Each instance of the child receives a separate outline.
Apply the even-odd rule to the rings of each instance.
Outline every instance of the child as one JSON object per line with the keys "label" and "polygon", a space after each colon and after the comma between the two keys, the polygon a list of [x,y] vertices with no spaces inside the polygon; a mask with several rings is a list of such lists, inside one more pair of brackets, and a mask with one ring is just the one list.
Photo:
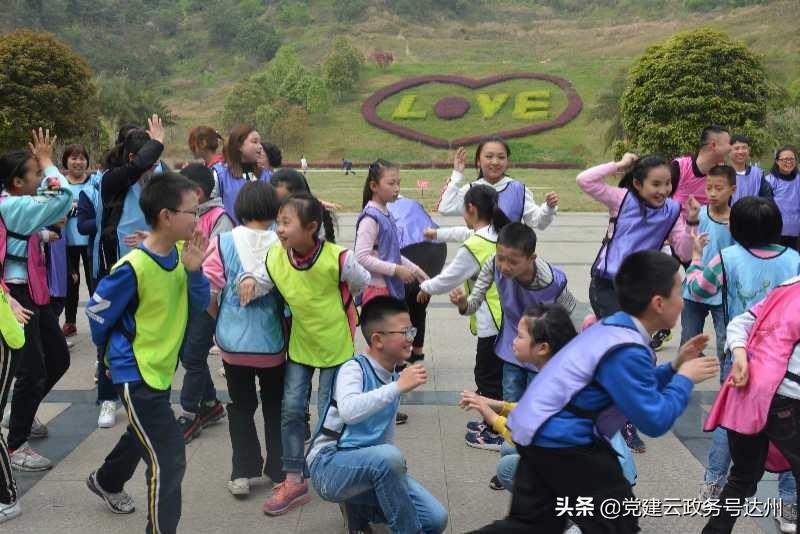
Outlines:
{"label": "child", "polygon": [[731,164],[736,172],[736,176],[737,188],[731,200],[731,206],[740,199],[749,196],[757,196],[771,200],[773,200],[774,196],[772,188],[766,180],[762,169],[756,164],[750,164],[750,142],[749,138],[743,135],[733,135],[731,138],[731,147],[730,156]]}
{"label": "child", "polygon": [[[464,221],[473,234],[465,239],[460,239],[463,243],[452,260],[439,275],[420,284],[421,298],[427,298],[431,295],[446,293],[464,283],[466,293],[471,292],[482,266],[496,253],[497,233],[509,223],[508,219],[498,205],[498,193],[489,185],[477,185],[470,188],[464,196]],[[503,399],[502,388],[503,360],[495,354],[495,343],[499,326],[502,322],[502,310],[497,287],[492,283],[487,291],[485,300],[470,318],[470,331],[477,339],[474,373],[477,395],[499,400]],[[466,425],[470,433],[487,434],[481,441],[476,441],[467,435],[468,443],[498,449],[500,436],[492,432],[485,421],[471,422]],[[455,229],[434,230],[434,237],[444,234],[451,234]]]}
{"label": "child", "polygon": [[[308,183],[304,175],[295,169],[283,168],[273,172],[270,182],[273,186],[280,202],[286,197],[299,193],[305,193],[312,194]],[[335,239],[336,219],[330,208],[326,207],[326,203],[322,200],[320,200],[323,206],[323,222],[319,237],[331,243],[336,243]]]}
{"label": "child", "polygon": [[[778,244],[781,235],[782,219],[778,207],[771,201],[757,197],[745,197],[733,205],[730,216],[730,231],[735,243],[707,261],[706,265],[701,264],[702,242],[698,236],[693,261],[687,270],[686,283],[690,294],[697,298],[709,298],[721,292],[725,324],[751,307],[782,282],[800,274],[800,255],[792,249]],[[714,431],[702,490],[699,499],[704,500],[717,498],[724,484],[730,463],[727,435],[722,428]],[[779,476],[779,493],[784,502],[791,503],[795,501],[796,483],[792,475],[784,473]],[[730,354],[726,354],[722,368],[722,377],[726,376],[732,362]]]}
{"label": "child", "polygon": [[231,129],[227,142],[224,147],[225,161],[214,164],[212,168],[216,174],[218,185],[218,195],[222,198],[226,212],[236,223],[234,204],[239,191],[243,185],[249,181],[269,181],[269,176],[266,170],[257,171],[257,161],[263,151],[260,134],[251,126],[244,124],[238,124]]}
{"label": "child", "polygon": [[[276,484],[285,479],[281,466],[283,451],[281,440],[281,403],[283,395],[287,329],[283,316],[283,303],[275,290],[241,307],[236,285],[240,273],[256,270],[257,264],[262,264],[270,247],[279,241],[272,227],[277,214],[277,199],[273,187],[261,181],[244,184],[237,198],[235,206],[237,217],[243,225],[215,237],[210,247],[210,254],[202,266],[212,288],[212,309],[216,307],[216,339],[222,358],[231,401],[228,405],[229,428],[232,448],[232,473],[227,487],[233,496],[249,495],[251,482],[261,481],[263,475]],[[266,459],[262,456],[254,419],[260,396],[263,415]],[[257,394],[256,381],[260,387]]]}
{"label": "child", "polygon": [[694,385],[715,376],[720,369],[717,358],[697,358],[708,339],[699,335],[681,349],[676,361],[655,367],[656,356],[648,343],[654,330],[674,327],[682,308],[680,265],[674,258],[659,251],[641,251],[629,255],[620,265],[615,281],[621,311],[586,329],[549,360],[508,418],[508,425],[520,455],[509,516],[477,531],[482,533],[563,532],[567,518],[556,511],[557,499],[566,499],[572,506],[581,498],[591,498],[596,509],[570,517],[585,532],[639,532],[636,514],[621,514],[616,518],[609,518],[600,513],[599,504],[609,498],[619,502],[634,498],[629,481],[624,476],[616,454],[603,436],[611,436],[621,429],[626,418],[649,435],[658,436],[668,431],[687,406]]}
{"label": "child", "polygon": [[[536,256],[536,234],[531,228],[521,223],[508,223],[498,234],[496,255],[490,257],[483,265],[470,295],[466,296],[462,289],[455,289],[450,293],[451,300],[458,308],[462,315],[473,315],[487,298],[488,290],[494,283],[497,289],[502,310],[502,320],[494,347],[495,353],[503,360],[502,381],[503,400],[517,402],[534,376],[535,366],[521,363],[514,355],[512,345],[517,333],[517,325],[525,309],[535,303],[559,303],[571,313],[576,305],[576,300],[567,287],[567,279],[565,273]],[[475,439],[480,441],[487,436],[479,433]]]}
{"label": "child", "polygon": [[238,287],[242,305],[276,287],[292,313],[292,320],[285,373],[281,423],[283,451],[283,469],[287,479],[276,488],[264,504],[263,511],[269,515],[281,515],[310,500],[307,482],[303,480],[305,419],[314,371],[319,368],[318,407],[320,415],[330,401],[334,378],[339,367],[354,355],[353,334],[355,319],[353,295],[360,293],[369,281],[369,274],[355,259],[354,255],[342,247],[317,238],[322,221],[322,206],[317,199],[307,194],[296,194],[283,199],[278,213],[277,232],[282,247],[273,246],[267,253],[266,268],[243,275]]}
{"label": "child", "polygon": [[712,125],[703,129],[700,137],[698,151],[695,155],[690,155],[677,158],[672,161],[670,170],[672,185],[672,198],[686,208],[688,200],[692,198],[702,205],[707,204],[706,188],[705,184],[707,171],[711,168],[724,163],[731,149],[731,138],[729,133],[725,128]]}
{"label": "child", "polygon": [[194,157],[202,160],[207,167],[212,168],[215,164],[223,162],[224,158],[223,154],[219,152],[220,145],[223,140],[221,135],[215,129],[208,126],[198,126],[190,129],[188,140],[188,145],[191,152]]}
{"label": "child", "polygon": [[[216,322],[206,309],[189,315],[185,336],[180,353],[180,359],[185,371],[181,391],[181,415],[177,418],[187,444],[196,437],[204,428],[225,418],[225,409],[222,403],[218,400],[208,364],[208,353],[213,344],[213,335]],[[197,230],[210,242],[222,233],[231,231],[234,225],[222,206],[222,201],[219,197],[210,199],[214,184],[213,172],[201,163],[193,163],[183,168],[180,173],[195,184],[199,204]]]}
{"label": "child", "polygon": [[[702,251],[701,265],[705,265],[723,249],[734,244],[729,228],[730,208],[730,199],[737,189],[736,174],[732,167],[725,165],[717,165],[708,171],[706,185],[708,204],[702,207],[699,214],[699,224],[696,231],[707,244]],[[707,298],[697,298],[690,293],[687,282],[683,289],[684,307],[681,316],[681,345],[696,335],[702,333],[707,314],[712,316],[716,337],[717,356],[721,365],[724,360],[725,332],[725,322],[722,301],[722,295],[718,293]],[[693,251],[693,258],[700,252]]]}
{"label": "child", "polygon": [[[514,355],[523,363],[530,363],[540,369],[577,334],[569,313],[559,304],[534,304],[526,310],[518,325],[516,337],[513,344]],[[517,404],[487,398],[475,392],[463,391],[459,407],[478,411],[497,433],[505,437],[501,452],[501,459],[497,467],[497,475],[492,478],[489,485],[491,489],[505,489],[512,492],[514,478],[520,458],[511,441],[511,435],[506,426],[507,417]],[[618,431],[610,441],[618,455],[626,478],[633,485],[636,480],[636,468],[629,449]]]}
{"label": "child", "polygon": [[[4,412],[14,374],[11,370],[12,357],[11,350],[19,349],[25,344],[24,330],[8,301],[5,291],[0,287],[0,413]],[[12,466],[5,439],[0,431],[0,523],[11,520],[21,513],[21,506],[12,472]],[[27,318],[19,317],[23,322],[27,322]]]}
{"label": "child", "polygon": [[[4,193],[0,200],[0,260],[3,282],[8,289],[8,297],[32,313],[25,327],[25,344],[11,353],[9,374],[16,377],[13,389],[7,443],[12,467],[22,471],[43,471],[51,468],[51,462],[28,445],[39,404],[70,367],[70,355],[58,319],[51,308],[45,261],[41,245],[41,230],[63,219],[72,207],[72,194],[66,187],[66,180],[53,164],[52,157],[55,135],[51,140],[49,132],[41,129],[33,132],[33,141],[27,150],[16,150],[0,155],[0,180]],[[46,427],[42,426],[37,433],[40,438],[47,435]]]}
{"label": "child", "polygon": [[400,396],[426,383],[428,374],[421,364],[408,365],[398,376],[395,367],[407,361],[411,353],[411,345],[416,333],[405,305],[401,300],[385,296],[377,296],[363,306],[361,316],[361,329],[369,347],[366,354],[358,355],[341,366],[336,378],[335,391],[325,408],[319,430],[311,443],[308,458],[312,484],[324,500],[343,504],[349,532],[370,532],[369,523],[387,523],[392,532],[438,534],[446,528],[448,512],[422,485],[407,474],[404,454],[393,444],[395,415],[400,402]]}
{"label": "child", "polygon": [[[113,513],[128,514],[134,511],[134,499],[124,491],[124,484],[133,476],[140,459],[145,460],[148,498],[146,532],[176,533],[181,513],[181,484],[185,468],[185,444],[170,404],[171,383],[178,363],[179,351],[190,310],[198,311],[207,307],[209,300],[209,285],[201,270],[208,242],[195,228],[198,205],[195,184],[177,173],[168,172],[155,175],[143,189],[140,199],[141,208],[152,231],[136,248],[122,258],[99,284],[87,307],[93,342],[102,347],[112,378],[128,414],[129,426],[100,468],[90,474],[87,480],[87,487],[103,500]],[[176,244],[184,240],[181,250]]]}
{"label": "child", "polygon": [[470,184],[460,186],[464,178],[465,162],[465,150],[462,146],[457,150],[454,160],[454,170],[444,189],[438,205],[438,212],[443,215],[456,215],[462,213],[464,195],[471,186],[482,184],[492,186],[499,194],[499,205],[511,222],[521,222],[535,229],[543,230],[549,226],[557,213],[558,197],[555,192],[548,192],[542,205],[535,204],[531,190],[521,183],[505,174],[511,153],[508,144],[499,137],[493,136],[481,142],[476,149],[474,166],[478,171],[478,179]]}
{"label": "child", "polygon": [[361,265],[372,274],[371,280],[362,297],[362,304],[375,296],[389,295],[402,300],[405,296],[404,285],[415,280],[422,281],[428,278],[424,271],[401,255],[399,230],[386,205],[397,199],[400,188],[400,178],[398,168],[388,161],[380,159],[370,165],[363,190],[362,211],[356,222],[356,234],[354,248],[356,257]]}
{"label": "child", "polygon": [[257,166],[260,171],[265,171],[270,179],[274,173],[282,165],[282,153],[278,147],[271,143],[262,142],[262,151],[257,160]]}
{"label": "child", "polygon": [[[744,498],[752,497],[765,470],[782,471],[796,479],[800,476],[800,435],[796,432],[800,407],[800,355],[796,341],[800,336],[800,325],[797,308],[800,301],[800,278],[796,277],[783,283],[745,313],[733,318],[728,327],[728,346],[733,354],[733,366],[714,403],[704,426],[705,430],[727,430],[730,452],[733,463],[728,480],[718,499],[726,504],[708,521],[703,534],[731,533]],[[783,502],[779,523],[781,532],[796,532],[797,502]]]}
{"label": "child", "polygon": [[793,147],[786,146],[776,150],[775,162],[766,180],[774,191],[774,200],[780,209],[783,221],[783,226],[780,243],[798,250],[799,245],[798,240],[800,233],[800,179],[798,179],[797,152]]}

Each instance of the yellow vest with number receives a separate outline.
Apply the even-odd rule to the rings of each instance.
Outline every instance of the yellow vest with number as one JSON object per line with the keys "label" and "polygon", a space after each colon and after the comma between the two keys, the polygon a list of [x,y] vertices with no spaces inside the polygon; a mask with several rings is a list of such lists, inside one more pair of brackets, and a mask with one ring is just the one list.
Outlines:
{"label": "yellow vest with number", "polygon": [[[474,234],[464,242],[464,246],[472,255],[482,269],[487,260],[496,253],[496,242],[479,235]],[[492,283],[485,296],[485,302],[488,307],[496,327],[498,330],[502,322],[502,309],[498,291],[495,284]],[[470,317],[470,330],[473,335],[477,335],[477,322],[475,314]],[[467,280],[465,283],[465,289],[468,296],[474,285],[474,280]]]}
{"label": "yellow vest with number", "polygon": [[270,278],[288,305],[292,314],[288,356],[294,362],[318,368],[325,368],[337,366],[352,358],[354,354],[353,338],[348,313],[355,310],[347,289],[341,281],[341,265],[346,248],[323,241],[317,256],[309,266],[302,268],[295,267],[290,260],[288,251],[279,245],[272,246],[267,253],[266,266]]}
{"label": "yellow vest with number", "polygon": [[136,248],[119,260],[112,271],[126,263],[130,264],[136,277],[137,293],[137,306],[133,315],[135,331],[130,333],[132,350],[141,376],[145,383],[153,389],[162,390],[169,390],[179,359],[179,353],[184,336],[188,317],[188,277],[181,260],[180,248],[176,247],[178,259],[174,268],[167,270],[144,250]]}

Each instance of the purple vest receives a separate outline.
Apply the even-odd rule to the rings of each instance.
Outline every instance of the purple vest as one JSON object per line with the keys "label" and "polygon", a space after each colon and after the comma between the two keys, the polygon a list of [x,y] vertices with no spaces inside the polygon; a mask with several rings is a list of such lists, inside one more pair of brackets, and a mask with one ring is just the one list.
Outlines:
{"label": "purple vest", "polygon": [[67,294],[67,284],[68,272],[66,247],[67,249],[67,240],[65,234],[58,240],[48,243],[48,258],[47,273],[48,285],[50,289],[50,295],[54,297],[65,297]]}
{"label": "purple vest", "polygon": [[742,198],[750,196],[758,196],[763,175],[763,170],[757,166],[747,166],[743,175],[737,174],[736,179],[736,190],[731,199],[731,205]]}
{"label": "purple vest", "polygon": [[[509,414],[508,423],[514,442],[524,446],[530,444],[538,431],[550,418],[564,410],[575,413],[576,408],[569,406],[572,399],[593,380],[596,368],[607,354],[626,345],[639,345],[647,348],[655,362],[657,358],[635,326],[615,323],[610,325],[608,318],[585,330],[559,351],[535,377],[514,410]],[[608,440],[625,425],[626,417],[613,405],[596,414],[595,431]]]}
{"label": "purple vest", "polygon": [[514,280],[503,276],[495,265],[494,270],[494,280],[498,290],[503,314],[500,330],[495,342],[495,353],[506,362],[532,370],[537,371],[536,367],[530,364],[522,364],[513,353],[512,344],[517,334],[517,325],[525,309],[536,303],[554,303],[566,287],[567,283],[566,275],[560,270],[552,266],[550,268],[553,274],[553,281],[547,286],[537,290],[532,290],[524,287]]}
{"label": "purple vest", "polygon": [[[379,258],[384,261],[400,265],[401,261],[400,232],[391,214],[387,215],[375,208],[368,205],[362,212],[358,218],[356,224],[356,235],[358,232],[358,226],[364,217],[369,217],[375,220],[379,227],[378,237],[375,246],[377,250]],[[401,300],[405,297],[405,289],[402,280],[396,276],[384,277],[390,295]]]}
{"label": "purple vest", "polygon": [[784,180],[770,174],[766,176],[766,181],[772,186],[774,193],[774,200],[780,210],[783,220],[783,227],[781,235],[786,236],[796,236],[800,235],[800,174],[790,181]]}
{"label": "purple vest", "polygon": [[523,217],[525,200],[526,188],[524,184],[516,180],[512,179],[502,190],[498,190],[498,205],[506,215],[511,222],[521,222]]}
{"label": "purple vest", "polygon": [[639,200],[636,195],[629,191],[623,199],[616,217],[609,222],[613,224],[613,235],[610,239],[606,236],[592,268],[592,275],[613,280],[625,258],[635,252],[645,250],[659,250],[675,224],[680,215],[681,207],[677,201],[669,198],[660,208],[651,208]]}
{"label": "purple vest", "polygon": [[212,171],[216,174],[219,196],[223,199],[224,210],[238,226],[239,222],[235,215],[235,202],[239,192],[246,182],[259,180],[268,182],[271,175],[268,171],[262,171],[258,177],[251,173],[246,173],[245,177],[236,177],[232,175],[226,162],[219,162],[212,166]]}
{"label": "purple vest", "polygon": [[411,245],[428,241],[423,235],[423,231],[427,228],[439,228],[439,225],[434,222],[421,204],[414,200],[407,198],[398,198],[395,202],[389,203],[387,206],[392,217],[395,221],[400,235],[400,248],[402,249]]}

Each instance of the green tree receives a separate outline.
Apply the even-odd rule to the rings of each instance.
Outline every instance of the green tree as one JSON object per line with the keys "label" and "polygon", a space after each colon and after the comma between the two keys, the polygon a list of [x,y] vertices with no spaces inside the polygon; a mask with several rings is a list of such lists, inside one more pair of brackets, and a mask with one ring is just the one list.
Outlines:
{"label": "green tree", "polygon": [[310,118],[304,108],[300,106],[292,105],[274,123],[270,132],[272,139],[285,150],[296,149],[300,149],[310,130],[311,126]]}
{"label": "green tree", "polygon": [[243,21],[239,24],[233,44],[247,55],[254,57],[257,59],[267,61],[273,58],[281,43],[281,39],[271,25],[255,18],[250,18]]}
{"label": "green tree", "polygon": [[62,139],[77,138],[96,127],[98,118],[91,106],[95,89],[92,80],[93,74],[86,61],[66,45],[49,33],[19,30],[0,38],[0,117],[4,117],[7,127],[0,129],[0,149],[18,148],[27,145],[32,127],[48,127]]}
{"label": "green tree", "polygon": [[336,96],[339,101],[354,88],[359,80],[361,69],[364,63],[364,56],[345,38],[341,36],[334,41],[333,48],[322,64],[322,76],[327,86]]}
{"label": "green tree", "polygon": [[620,109],[620,100],[625,89],[627,74],[627,70],[622,70],[613,79],[609,88],[600,92],[597,97],[595,105],[591,110],[588,117],[593,121],[604,122],[608,124],[604,137],[604,150],[609,150],[618,141],[624,139],[624,131]]}
{"label": "green tree", "polygon": [[629,149],[643,153],[658,153],[669,157],[696,150],[696,140],[702,128],[710,124],[726,126],[732,131],[748,135],[754,140],[753,153],[759,154],[764,148],[766,112],[771,89],[760,61],[742,42],[732,40],[724,33],[709,29],[701,29],[677,34],[662,44],[649,47],[631,69],[621,101],[622,124]]}
{"label": "green tree", "polygon": [[368,5],[367,0],[333,0],[334,17],[340,22],[345,23],[351,23],[359,21],[365,17]]}
{"label": "green tree", "polygon": [[174,124],[176,118],[171,110],[162,100],[157,91],[152,88],[151,84],[141,81],[135,81],[125,77],[97,77],[97,108],[101,116],[114,126],[124,123],[145,124],[145,120],[153,114],[158,114],[166,125]]}

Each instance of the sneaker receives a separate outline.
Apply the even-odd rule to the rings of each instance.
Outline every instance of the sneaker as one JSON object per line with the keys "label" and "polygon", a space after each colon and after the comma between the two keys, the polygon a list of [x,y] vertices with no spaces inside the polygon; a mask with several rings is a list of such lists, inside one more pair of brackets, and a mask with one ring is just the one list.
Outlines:
{"label": "sneaker", "polygon": [[465,437],[465,441],[468,446],[476,448],[495,451],[499,451],[504,441],[502,436],[487,429],[479,433],[468,432]]}
{"label": "sneaker", "polygon": [[659,351],[663,348],[664,344],[668,343],[672,338],[671,330],[660,330],[654,334],[651,340],[650,347],[655,351]]}
{"label": "sneaker", "polygon": [[409,418],[408,414],[407,414],[403,412],[397,412],[395,421],[397,426],[398,425],[402,425],[407,423]]}
{"label": "sneaker", "polygon": [[87,479],[86,484],[89,489],[103,500],[111,511],[116,514],[132,514],[135,510],[135,504],[133,499],[130,495],[123,491],[116,493],[107,492],[100,487],[96,478],[96,471],[93,471]]}
{"label": "sneaker", "polygon": [[697,498],[698,501],[703,502],[710,500],[717,500],[721,494],[722,488],[719,484],[711,482],[704,482],[700,492]]}
{"label": "sneaker", "polygon": [[505,489],[501,482],[500,482],[498,477],[496,475],[491,478],[491,479],[488,485],[490,489],[495,490],[503,490]]}
{"label": "sneaker", "polygon": [[52,468],[52,462],[48,459],[42,456],[32,449],[26,441],[17,449],[10,453],[10,459],[12,467],[18,471],[35,472],[45,471]]}
{"label": "sneaker", "polygon": [[196,416],[191,418],[185,415],[181,415],[177,420],[182,432],[186,445],[201,434],[202,428],[199,417]]}
{"label": "sneaker", "polygon": [[116,415],[117,405],[116,401],[109,400],[102,402],[97,424],[98,428],[112,428],[116,422]]}
{"label": "sneaker", "polygon": [[75,323],[65,323],[62,328],[62,332],[65,337],[66,338],[74,336],[77,334],[77,329]]}
{"label": "sneaker", "polygon": [[248,495],[250,492],[250,482],[249,478],[241,477],[243,478],[237,478],[233,480],[228,481],[227,486],[229,491],[234,497],[238,497]]}
{"label": "sneaker", "polygon": [[797,505],[793,503],[786,503],[785,500],[782,504],[780,517],[775,518],[779,524],[779,528],[782,533],[789,534],[795,534],[797,530],[796,528],[797,522]]}
{"label": "sneaker", "polygon": [[303,505],[310,501],[311,497],[308,487],[308,482],[305,480],[299,483],[287,480],[274,488],[272,494],[265,502],[262,509],[266,515],[275,516],[284,514],[299,506]]}
{"label": "sneaker", "polygon": [[8,504],[0,503],[0,523],[10,520],[20,515],[22,510],[19,498],[17,501]]}
{"label": "sneaker", "polygon": [[646,446],[639,436],[635,427],[629,422],[622,428],[622,434],[628,447],[635,453],[642,453],[646,452]]}
{"label": "sneaker", "polygon": [[217,370],[217,374],[221,377],[225,377],[226,375],[225,369],[224,366],[223,367],[219,367]]}
{"label": "sneaker", "polygon": [[49,433],[47,426],[40,421],[36,416],[33,421],[29,435],[29,439],[42,439],[47,437]]}
{"label": "sneaker", "polygon": [[99,369],[99,362],[95,362],[95,368],[93,376],[93,380],[95,384],[97,384],[99,379],[98,377]]}
{"label": "sneaker", "polygon": [[466,427],[469,432],[476,433],[481,433],[489,428],[485,421],[481,420],[479,421],[471,421],[467,423]]}
{"label": "sneaker", "polygon": [[197,417],[199,418],[199,424],[201,428],[204,428],[220,421],[226,417],[226,411],[221,401],[215,400],[214,404],[209,406],[205,405],[201,405],[200,412]]}

